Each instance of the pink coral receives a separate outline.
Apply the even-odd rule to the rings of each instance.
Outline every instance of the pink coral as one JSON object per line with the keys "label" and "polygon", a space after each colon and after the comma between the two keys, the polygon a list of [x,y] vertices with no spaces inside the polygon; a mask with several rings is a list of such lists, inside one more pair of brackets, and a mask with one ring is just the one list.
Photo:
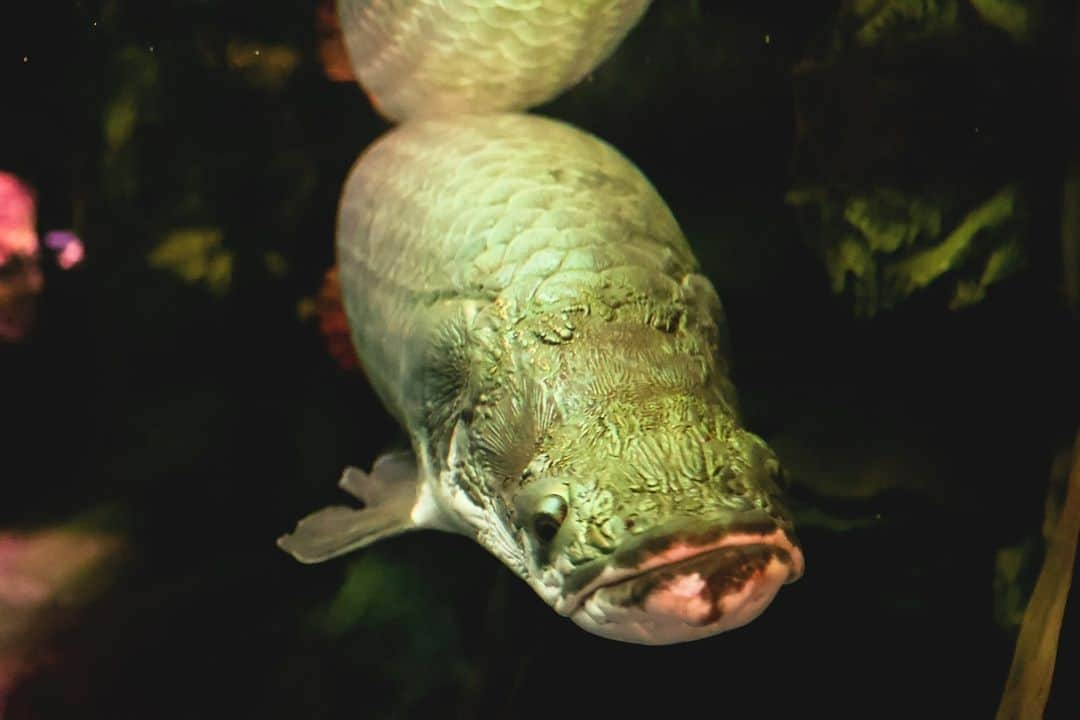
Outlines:
{"label": "pink coral", "polygon": [[16,177],[8,173],[0,172],[0,267],[13,255],[32,257],[38,252],[38,241],[36,229],[36,204],[32,191]]}

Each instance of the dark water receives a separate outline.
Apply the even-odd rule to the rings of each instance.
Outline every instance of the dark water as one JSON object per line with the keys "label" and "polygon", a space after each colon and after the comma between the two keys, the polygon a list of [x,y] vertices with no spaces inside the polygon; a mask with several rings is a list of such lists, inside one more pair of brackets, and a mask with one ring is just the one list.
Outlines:
{"label": "dark water", "polygon": [[[959,33],[885,51],[847,54],[824,68],[792,74],[844,30],[837,3],[658,1],[615,56],[583,84],[540,110],[600,135],[637,163],[669,203],[726,304],[746,422],[777,446],[792,473],[808,570],[759,620],[742,630],[688,645],[650,649],[597,639],[559,617],[478,545],[434,532],[404,537],[342,560],[306,568],[274,548],[274,539],[310,509],[340,500],[333,485],[343,465],[361,465],[403,440],[361,376],[338,369],[312,319],[299,318],[298,302],[314,295],[333,260],[332,234],[339,188],[355,156],[386,128],[355,84],[329,81],[319,61],[315,2],[179,1],[27,4],[0,29],[0,169],[18,174],[38,191],[40,229],[74,226],[87,243],[87,262],[68,272],[48,264],[35,331],[21,344],[1,345],[0,527],[9,531],[65,522],[93,508],[109,510],[94,526],[124,535],[126,554],[77,614],[52,622],[38,661],[9,699],[10,718],[399,717],[757,716],[902,717],[990,717],[1001,697],[1016,629],[996,619],[995,556],[1003,547],[1037,545],[1051,462],[1068,445],[1080,419],[1080,335],[1062,277],[1062,186],[1069,160],[1077,161],[1076,3],[1038,4],[1032,39],[1019,43],[959,4]],[[969,309],[950,311],[951,277],[867,317],[851,295],[831,293],[815,224],[784,201],[794,187],[822,187],[850,195],[884,186],[947,202],[948,224],[1009,183],[1021,201],[1011,231],[1027,262]],[[232,264],[227,287],[185,281],[148,259],[172,231],[213,228]],[[1065,621],[1047,718],[1079,718],[1076,592]],[[1013,584],[1023,598],[1039,566],[1037,550]],[[276,69],[235,59],[282,50]]]}

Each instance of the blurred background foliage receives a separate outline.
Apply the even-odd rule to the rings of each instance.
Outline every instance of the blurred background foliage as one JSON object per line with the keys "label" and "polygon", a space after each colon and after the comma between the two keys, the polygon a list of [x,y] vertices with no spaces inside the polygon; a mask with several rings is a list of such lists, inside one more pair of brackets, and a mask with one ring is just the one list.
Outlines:
{"label": "blurred background foliage", "polygon": [[[338,473],[404,443],[359,371],[342,369],[319,331],[339,188],[357,154],[388,127],[343,70],[326,5],[315,0],[77,1],[23,6],[24,18],[0,27],[0,169],[18,174],[37,191],[39,228],[73,227],[87,244],[86,262],[69,273],[47,264],[35,329],[23,342],[1,345],[0,529],[23,542],[98,507],[114,562],[74,608],[37,618],[33,659],[12,670],[5,717],[543,717],[713,707],[719,712],[827,713],[834,717],[909,717],[948,700],[986,718],[1000,698],[1020,617],[1041,560],[1044,499],[1052,460],[1072,440],[1080,405],[1080,333],[1063,257],[1080,244],[1064,178],[1078,166],[1075,2],[854,0],[816,3],[658,0],[612,59],[572,91],[539,110],[594,132],[633,158],[667,199],[726,304],[746,422],[774,445],[791,472],[809,572],[751,627],[704,642],[654,650],[599,640],[573,627],[470,541],[436,534],[410,535],[325,566],[299,566],[272,542],[306,512],[335,500]],[[1075,683],[1058,682],[1046,715],[1065,719],[1080,702]],[[1060,650],[1057,678],[1077,674],[1080,648],[1066,641]],[[1075,598],[1062,634],[1076,636]],[[26,659],[23,640],[1,649]]]}

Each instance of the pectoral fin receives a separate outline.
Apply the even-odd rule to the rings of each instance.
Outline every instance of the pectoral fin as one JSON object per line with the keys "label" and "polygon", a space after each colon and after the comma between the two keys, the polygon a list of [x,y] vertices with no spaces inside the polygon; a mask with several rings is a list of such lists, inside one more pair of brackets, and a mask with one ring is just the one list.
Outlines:
{"label": "pectoral fin", "polygon": [[383,538],[417,528],[410,516],[418,494],[418,476],[415,463],[411,456],[397,454],[381,456],[376,461],[370,474],[352,466],[345,469],[338,486],[364,503],[362,510],[346,506],[331,506],[311,514],[299,521],[293,533],[279,537],[277,545],[303,563],[317,563],[356,550]]}

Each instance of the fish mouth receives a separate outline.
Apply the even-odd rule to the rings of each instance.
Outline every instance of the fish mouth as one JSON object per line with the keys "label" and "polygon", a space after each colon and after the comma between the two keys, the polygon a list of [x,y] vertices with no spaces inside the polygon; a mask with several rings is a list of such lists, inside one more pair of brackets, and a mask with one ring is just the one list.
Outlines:
{"label": "fish mouth", "polygon": [[[805,565],[801,548],[788,533],[771,522],[722,532],[710,531],[711,540],[701,543],[694,535],[670,537],[669,542],[631,567],[610,565],[592,579],[559,610],[590,632],[609,638],[647,644],[667,644],[702,638],[739,627],[756,618],[772,601],[780,587],[801,578]],[[654,537],[648,543],[654,550],[659,543]]]}

